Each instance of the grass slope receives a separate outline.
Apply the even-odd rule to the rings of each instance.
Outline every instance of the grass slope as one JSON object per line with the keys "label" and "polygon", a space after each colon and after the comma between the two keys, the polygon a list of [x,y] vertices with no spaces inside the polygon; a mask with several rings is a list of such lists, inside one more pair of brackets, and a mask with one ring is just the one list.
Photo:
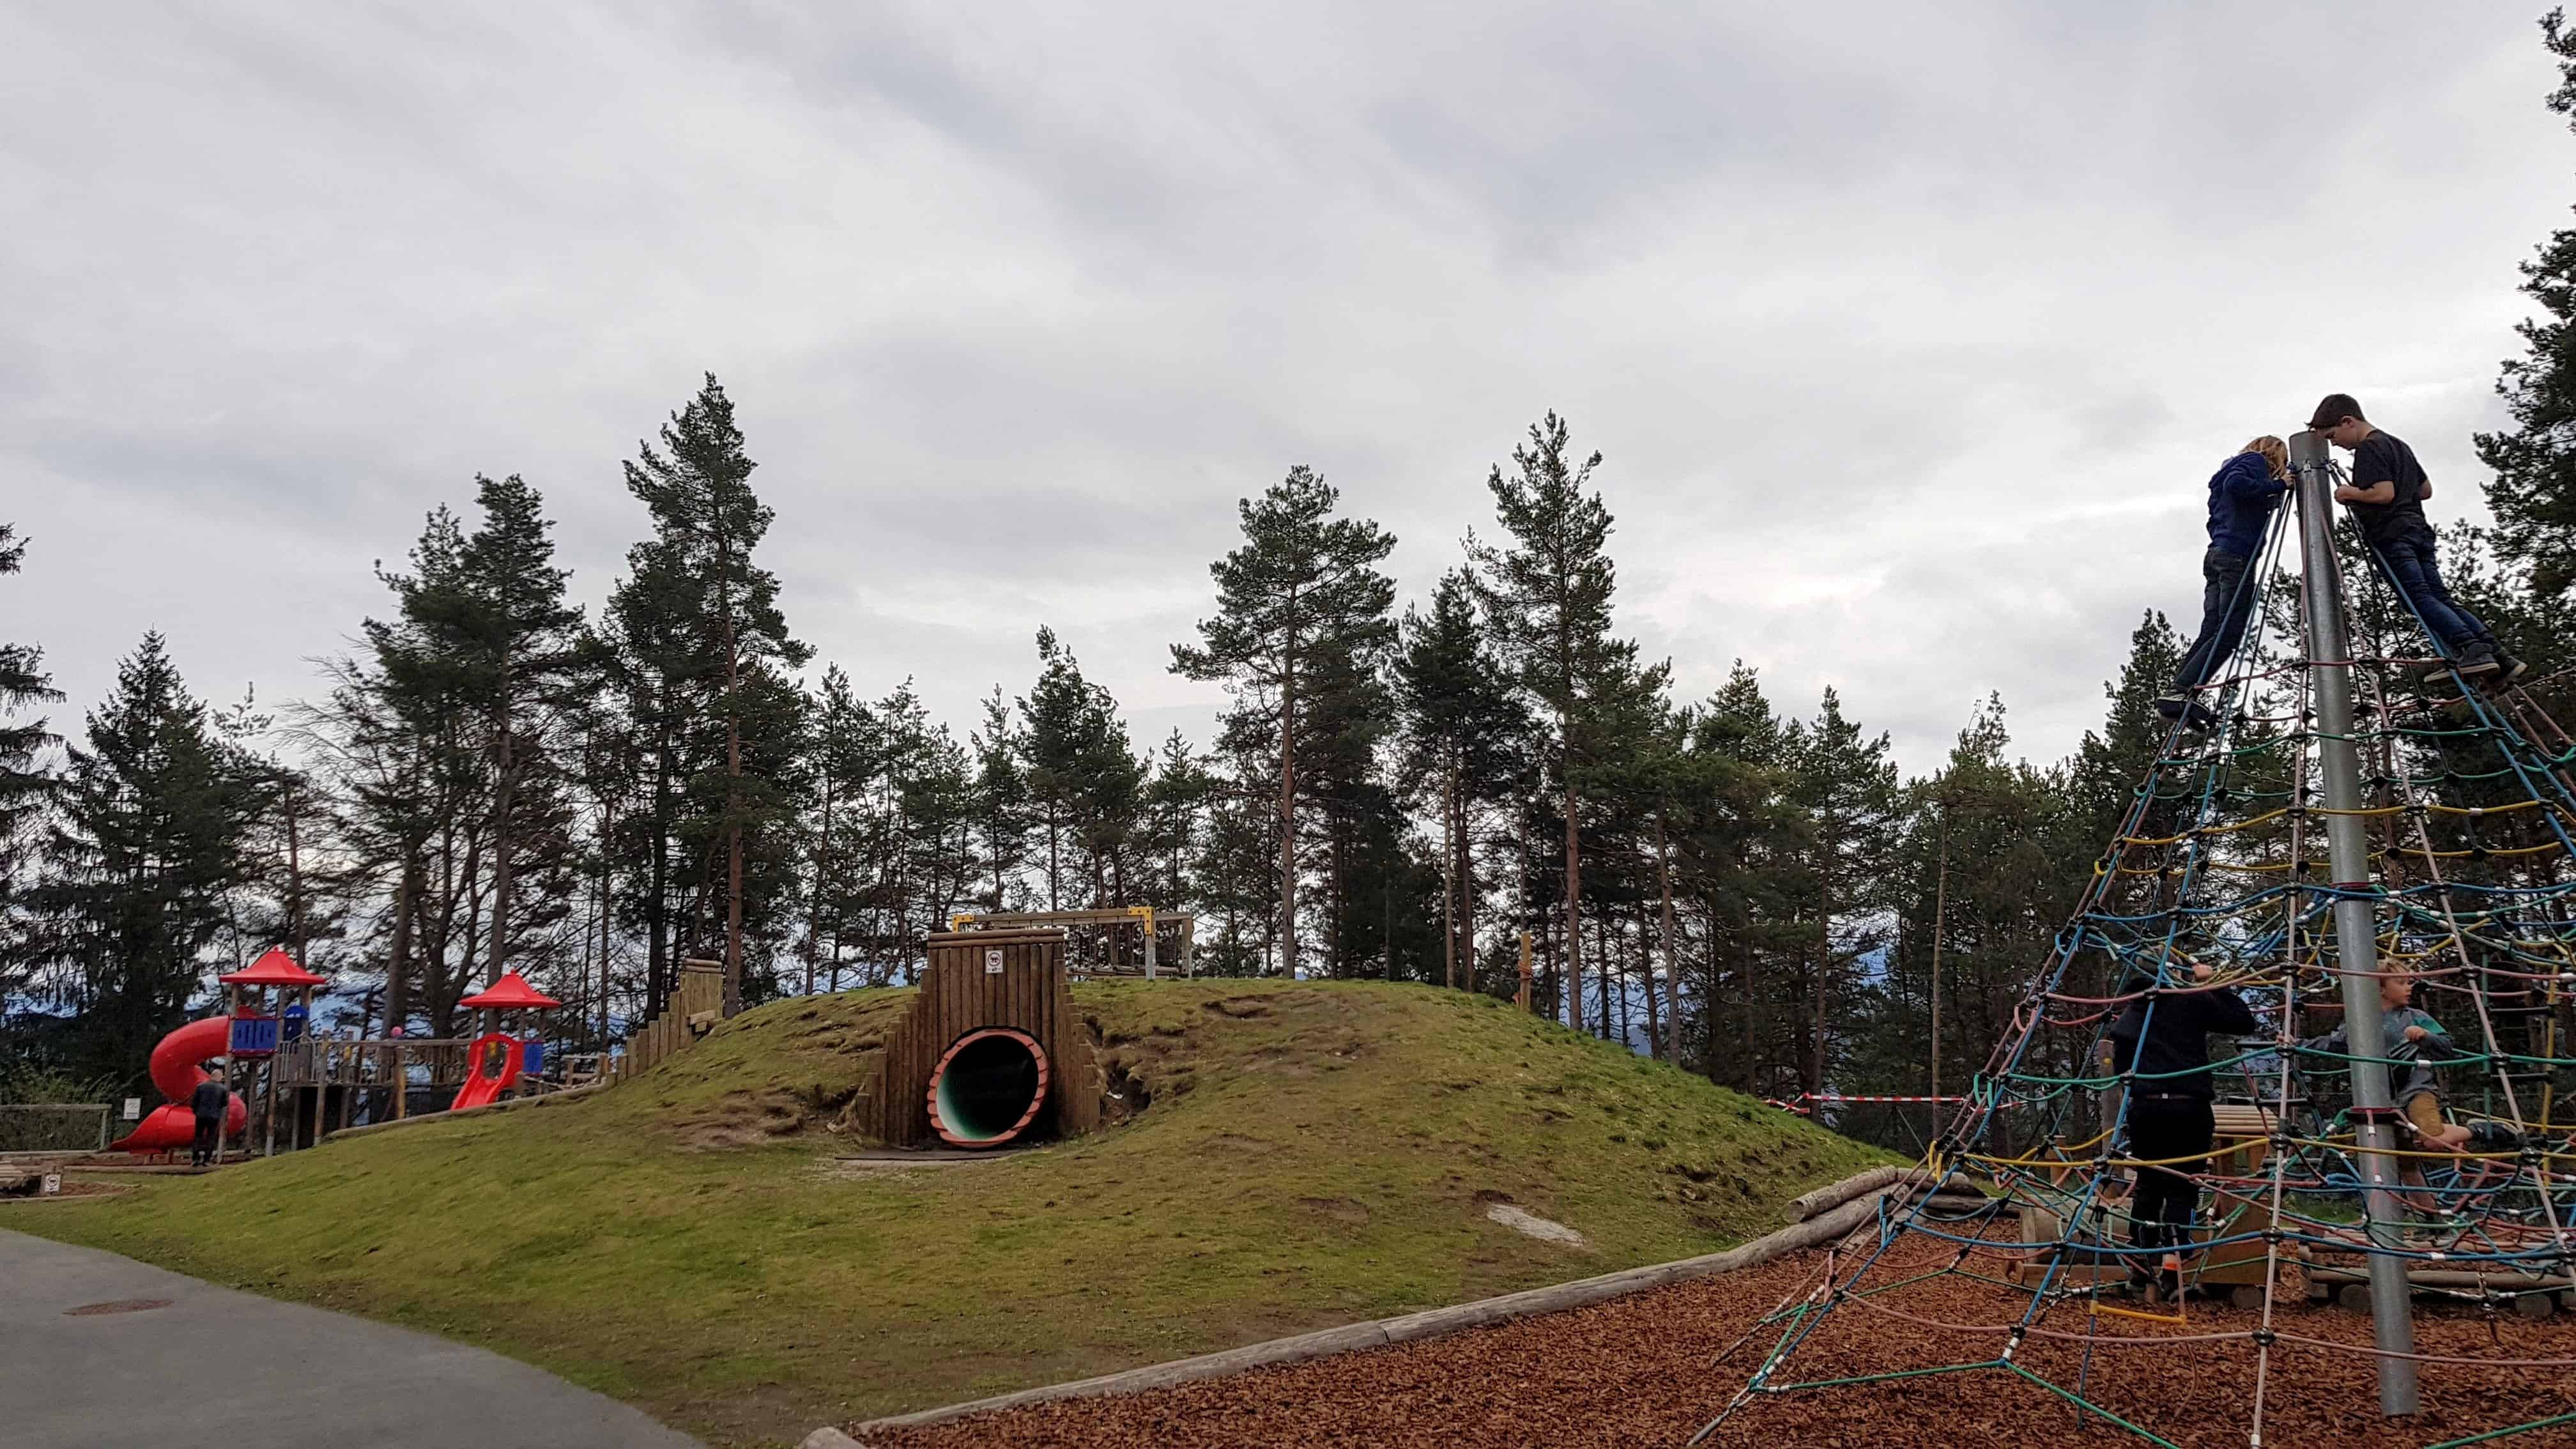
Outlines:
{"label": "grass slope", "polygon": [[[783,1002],[748,1013],[650,1075],[583,1101],[363,1137],[201,1178],[161,1179],[124,1198],[0,1216],[0,1225],[91,1244],[238,1286],[388,1319],[494,1347],[626,1400],[719,1444],[791,1443],[813,1424],[901,1411],[1711,1250],[1777,1227],[1785,1198],[1884,1158],[1778,1111],[1478,996],[1381,984],[1203,981],[1077,985],[1075,1003],[1099,1031],[1114,1078],[1151,1102],[1128,1122],[1068,1145],[951,1167],[876,1168],[837,1159],[861,1146],[831,1127],[911,993],[886,990]],[[1585,1249],[1537,1241],[1484,1217],[1502,1199],[1584,1233]]]}

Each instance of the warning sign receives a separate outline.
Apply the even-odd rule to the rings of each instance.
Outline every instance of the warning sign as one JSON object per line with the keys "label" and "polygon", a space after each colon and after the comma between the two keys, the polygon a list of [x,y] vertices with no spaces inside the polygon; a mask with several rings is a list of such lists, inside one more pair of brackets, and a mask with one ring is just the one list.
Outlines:
{"label": "warning sign", "polygon": [[984,967],[986,974],[1001,974],[1003,970],[1003,951],[998,948],[987,948],[984,957]]}

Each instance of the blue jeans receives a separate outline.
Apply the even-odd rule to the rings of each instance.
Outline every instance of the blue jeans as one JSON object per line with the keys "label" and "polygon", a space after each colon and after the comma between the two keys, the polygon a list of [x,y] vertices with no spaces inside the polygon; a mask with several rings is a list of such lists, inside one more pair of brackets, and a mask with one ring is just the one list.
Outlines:
{"label": "blue jeans", "polygon": [[2434,535],[2429,532],[2404,534],[2376,545],[2383,570],[2454,657],[2473,648],[2495,649],[2495,640],[2483,623],[2452,599],[2439,573]]}
{"label": "blue jeans", "polygon": [[2175,692],[2184,694],[2205,684],[2221,663],[2233,653],[2251,615],[2257,590],[2250,576],[2250,558],[2213,547],[2206,552],[2203,563],[2204,581],[2203,614],[2198,634],[2175,675]]}

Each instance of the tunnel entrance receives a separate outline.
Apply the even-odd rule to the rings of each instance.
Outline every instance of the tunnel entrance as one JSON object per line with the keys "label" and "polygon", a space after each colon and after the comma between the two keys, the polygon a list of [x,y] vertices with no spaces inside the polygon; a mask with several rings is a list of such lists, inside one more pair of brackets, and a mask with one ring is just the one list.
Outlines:
{"label": "tunnel entrance", "polygon": [[1043,1047],[1031,1035],[1012,1028],[986,1027],[966,1033],[947,1049],[932,1070],[928,1095],[932,1126],[941,1139],[955,1146],[975,1148],[1000,1146],[1022,1138],[1037,1122],[1048,1101],[1052,1073]]}

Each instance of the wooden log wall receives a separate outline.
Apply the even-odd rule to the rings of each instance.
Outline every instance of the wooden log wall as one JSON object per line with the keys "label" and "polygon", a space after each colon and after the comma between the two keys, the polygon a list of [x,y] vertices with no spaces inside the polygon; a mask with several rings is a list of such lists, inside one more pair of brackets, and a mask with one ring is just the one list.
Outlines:
{"label": "wooden log wall", "polygon": [[928,965],[915,1003],[887,1034],[880,1068],[861,1096],[858,1116],[889,1146],[910,1147],[936,1142],[927,1102],[930,1076],[942,1052],[966,1033],[984,1027],[1009,1027],[1029,1034],[1047,1054],[1051,1071],[1050,1098],[1034,1128],[1068,1136],[1097,1129],[1104,1083],[1086,1028],[1072,1010],[1065,969],[1066,932],[1059,930],[982,930],[929,936]]}
{"label": "wooden log wall", "polygon": [[682,965],[679,983],[666,999],[660,1012],[630,1035],[625,1052],[617,1058],[612,1080],[622,1080],[653,1066],[693,1044],[721,1018],[723,999],[723,970],[720,964],[691,962]]}

